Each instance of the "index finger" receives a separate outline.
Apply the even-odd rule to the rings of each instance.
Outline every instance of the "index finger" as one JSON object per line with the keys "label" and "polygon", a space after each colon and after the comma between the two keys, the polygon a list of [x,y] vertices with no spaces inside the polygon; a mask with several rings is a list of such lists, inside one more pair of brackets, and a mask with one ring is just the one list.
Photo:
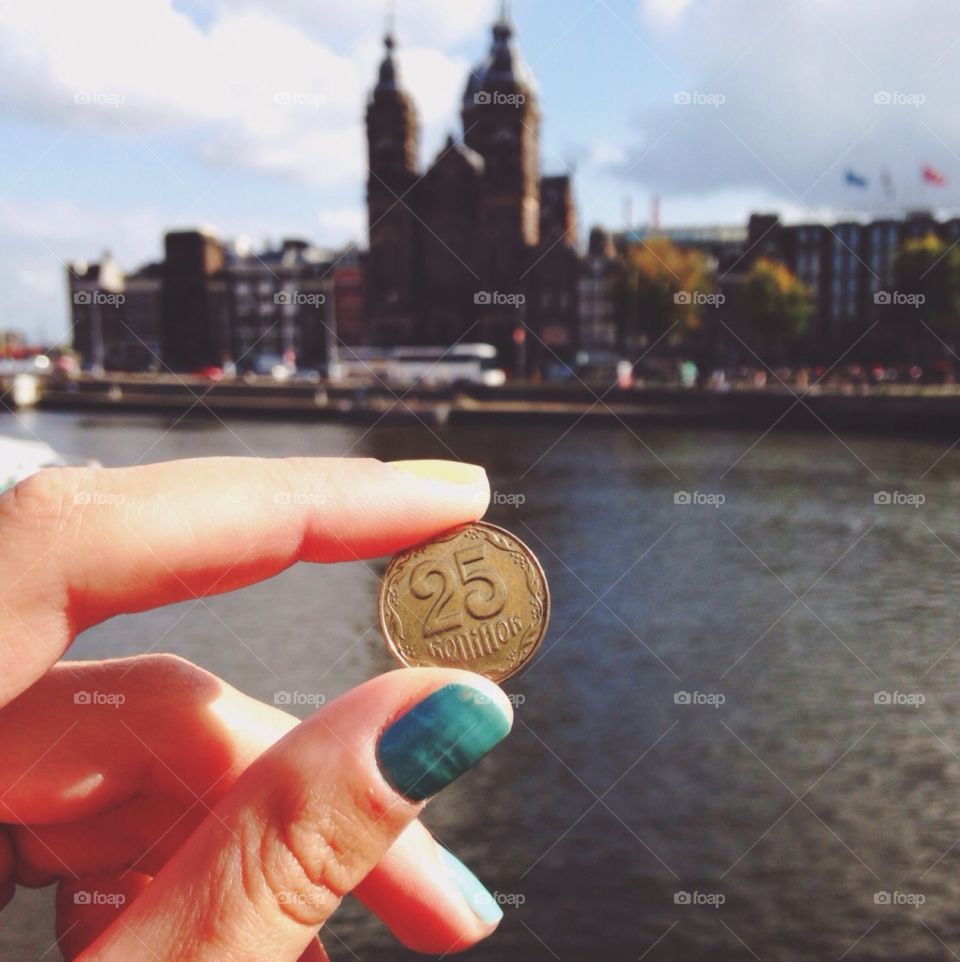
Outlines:
{"label": "index finger", "polygon": [[23,481],[0,498],[0,696],[1,705],[30,685],[52,665],[80,631],[109,617],[227,591],[270,577],[298,561],[330,562],[382,556],[483,515],[490,496],[484,469],[457,462],[433,461],[385,463],[367,458],[276,459],[211,458],[120,469],[47,469]]}

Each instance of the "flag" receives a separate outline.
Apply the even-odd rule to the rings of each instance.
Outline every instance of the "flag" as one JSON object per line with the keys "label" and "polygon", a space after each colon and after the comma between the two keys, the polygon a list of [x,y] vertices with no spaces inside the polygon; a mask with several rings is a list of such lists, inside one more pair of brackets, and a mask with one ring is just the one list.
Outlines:
{"label": "flag", "polygon": [[938,171],[930,165],[923,165],[921,168],[921,177],[925,183],[935,186],[944,186],[946,183],[946,179],[943,174]]}
{"label": "flag", "polygon": [[866,188],[868,185],[868,181],[866,177],[857,173],[853,169],[848,168],[844,175],[845,182],[848,186],[852,186],[860,188]]}
{"label": "flag", "polygon": [[896,197],[896,188],[890,169],[885,167],[881,169],[880,176],[885,196],[889,200],[894,200]]}

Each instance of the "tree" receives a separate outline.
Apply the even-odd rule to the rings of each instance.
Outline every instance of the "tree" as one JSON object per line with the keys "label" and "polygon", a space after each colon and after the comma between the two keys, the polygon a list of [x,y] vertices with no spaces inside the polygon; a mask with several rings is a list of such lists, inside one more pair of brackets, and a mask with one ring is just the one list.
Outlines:
{"label": "tree", "polygon": [[891,314],[893,331],[898,336],[900,357],[935,359],[951,352],[945,344],[954,340],[960,332],[960,249],[946,243],[934,234],[906,240],[896,253],[893,266],[895,290],[880,292],[877,303]]}
{"label": "tree", "polygon": [[669,342],[675,344],[700,328],[705,307],[701,295],[708,294],[713,290],[706,259],[700,252],[683,250],[666,238],[654,236],[630,246],[623,255],[624,265],[620,295],[622,317],[627,319],[628,333],[632,338],[654,340],[673,327]]}
{"label": "tree", "polygon": [[737,333],[753,352],[767,361],[782,361],[787,359],[805,336],[814,310],[812,290],[799,281],[786,265],[772,258],[762,257],[755,260],[744,276],[737,298],[735,328]]}

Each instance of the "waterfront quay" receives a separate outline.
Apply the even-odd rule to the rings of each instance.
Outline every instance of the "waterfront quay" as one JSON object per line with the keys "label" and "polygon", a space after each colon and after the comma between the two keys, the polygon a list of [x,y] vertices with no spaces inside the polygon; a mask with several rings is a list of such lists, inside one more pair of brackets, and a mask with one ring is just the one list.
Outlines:
{"label": "waterfront quay", "polygon": [[886,386],[795,389],[783,385],[715,391],[674,386],[654,386],[622,388],[578,382],[547,385],[514,383],[499,387],[468,385],[453,387],[393,387],[380,383],[279,382],[271,378],[212,381],[199,376],[118,374],[101,377],[81,376],[67,380],[39,379],[34,402],[39,409],[99,412],[164,411],[179,415],[256,416],[280,418],[377,420],[384,418],[415,418],[437,424],[489,420],[527,420],[665,425],[684,427],[812,429],[906,436],[960,437],[960,386]]}

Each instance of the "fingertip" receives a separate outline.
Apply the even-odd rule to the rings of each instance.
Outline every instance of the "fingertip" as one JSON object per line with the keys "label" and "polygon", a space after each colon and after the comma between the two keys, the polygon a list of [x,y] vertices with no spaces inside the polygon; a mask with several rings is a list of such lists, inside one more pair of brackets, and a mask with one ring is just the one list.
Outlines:
{"label": "fingertip", "polygon": [[426,459],[383,462],[392,472],[396,472],[406,480],[413,479],[414,486],[433,498],[440,497],[444,502],[452,498],[454,502],[461,504],[465,514],[464,521],[480,519],[486,511],[490,500],[490,486],[486,469],[481,465],[449,460],[433,460]]}
{"label": "fingertip", "polygon": [[467,905],[488,934],[492,933],[500,923],[504,914],[495,898],[471,870],[451,852],[442,846],[438,846],[438,854],[442,865],[448,876],[459,891]]}

